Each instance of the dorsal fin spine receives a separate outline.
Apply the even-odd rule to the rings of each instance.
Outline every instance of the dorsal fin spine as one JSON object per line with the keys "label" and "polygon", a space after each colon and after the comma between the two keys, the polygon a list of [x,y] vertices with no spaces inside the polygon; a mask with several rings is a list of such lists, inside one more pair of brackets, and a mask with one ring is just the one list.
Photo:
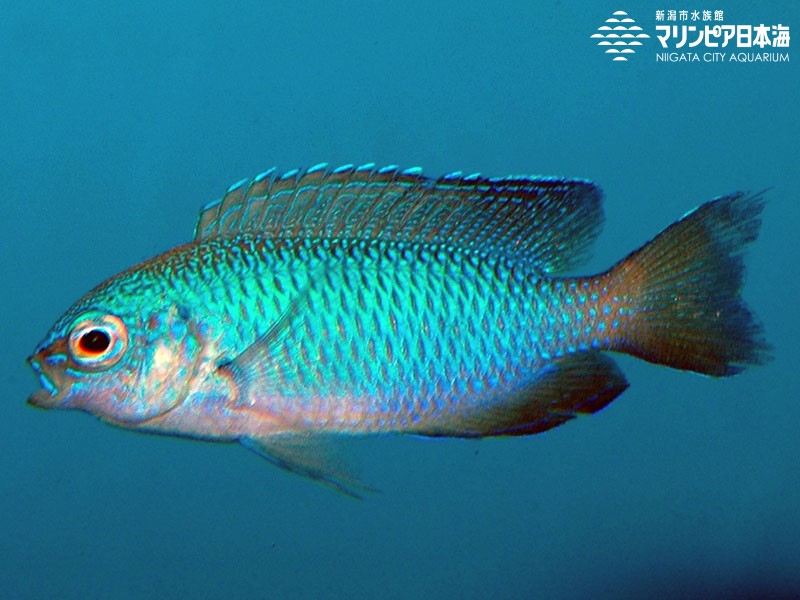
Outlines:
{"label": "dorsal fin spine", "polygon": [[328,168],[328,163],[324,162],[320,163],[318,163],[307,169],[306,173],[309,174],[319,171],[324,171]]}
{"label": "dorsal fin spine", "polygon": [[261,173],[254,178],[254,183],[258,183],[267,178],[271,177],[272,174],[276,171],[276,167],[273,167]]}
{"label": "dorsal fin spine", "polygon": [[372,163],[356,166],[349,164],[331,169],[325,162],[304,170],[294,169],[281,174],[273,168],[257,176],[248,187],[243,180],[230,187],[222,199],[209,204],[203,209],[196,230],[195,239],[232,236],[245,232],[258,234],[265,238],[339,238],[437,244],[444,243],[473,251],[499,253],[532,266],[543,273],[555,273],[574,266],[580,253],[596,236],[602,223],[601,192],[588,181],[533,176],[483,177],[478,173],[463,175],[457,170],[435,179],[423,177],[419,166],[401,170],[395,165],[377,168]]}
{"label": "dorsal fin spine", "polygon": [[230,186],[227,191],[228,194],[234,191],[248,183],[250,181],[246,178],[245,178],[238,181]]}

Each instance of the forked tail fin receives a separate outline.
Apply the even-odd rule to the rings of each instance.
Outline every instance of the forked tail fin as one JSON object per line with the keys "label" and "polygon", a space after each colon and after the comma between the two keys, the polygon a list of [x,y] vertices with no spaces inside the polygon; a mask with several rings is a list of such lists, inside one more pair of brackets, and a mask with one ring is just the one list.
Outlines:
{"label": "forked tail fin", "polygon": [[763,330],[740,296],[744,273],[743,248],[758,237],[764,200],[762,195],[747,196],[740,192],[713,200],[695,209],[663,231],[654,239],[619,263],[609,273],[615,290],[624,290],[631,300],[632,310],[615,345],[617,349],[652,362],[715,376],[728,376],[739,372],[746,366],[766,361],[768,347],[763,337]]}

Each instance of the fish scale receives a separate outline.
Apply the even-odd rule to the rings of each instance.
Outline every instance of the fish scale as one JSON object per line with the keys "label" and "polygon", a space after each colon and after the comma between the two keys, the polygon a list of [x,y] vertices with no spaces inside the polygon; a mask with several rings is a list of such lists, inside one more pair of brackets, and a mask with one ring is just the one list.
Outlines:
{"label": "fish scale", "polygon": [[[494,312],[489,320],[499,319],[496,303],[473,304],[469,299],[478,297],[476,291],[458,283],[465,267],[475,269],[475,274],[467,277],[479,289],[497,289],[500,282],[490,286],[485,277],[490,270],[483,270],[484,279],[470,262],[449,257],[432,248],[424,250],[427,255],[445,259],[455,273],[448,277],[446,293],[432,302],[430,277],[447,276],[446,264],[434,263],[428,273],[415,262],[402,268],[396,264],[376,268],[372,263],[353,257],[360,270],[349,272],[345,287],[331,297],[309,297],[307,314],[299,327],[286,336],[279,351],[284,358],[274,361],[280,365],[289,365],[298,345],[307,358],[299,363],[299,367],[285,373],[280,393],[287,396],[321,397],[323,393],[340,388],[347,391],[339,396],[368,394],[379,391],[378,397],[384,397],[383,407],[399,401],[389,391],[408,388],[411,381],[422,382],[427,375],[426,362],[416,353],[408,350],[425,344],[426,338],[414,338],[412,333],[424,330],[418,323],[424,318],[430,321],[446,321],[449,314],[467,314],[466,329],[475,334],[482,330],[473,323],[483,317],[475,308]],[[352,293],[344,293],[349,289],[362,289],[364,282],[364,272],[381,273],[375,286],[378,292],[366,330],[376,331],[376,338],[366,338],[365,344],[377,349],[373,361],[364,363],[362,347],[351,348],[345,338],[339,352],[346,362],[323,361],[323,369],[311,358],[315,347],[306,345],[324,331],[354,330],[353,315],[348,309],[357,304],[351,301]],[[228,276],[220,270],[202,288],[206,293],[199,303],[209,314],[197,314],[196,318],[227,334],[216,341],[219,347],[237,347],[252,344],[256,335],[243,339],[240,331],[263,331],[275,315],[260,315],[262,323],[250,322],[230,333],[221,321],[241,319],[241,315],[228,314],[225,307],[230,306],[231,286],[226,283]],[[440,336],[437,346],[449,348],[448,361],[441,361],[439,374],[446,381],[463,381],[462,371],[475,371],[480,348],[499,347],[515,349],[509,340],[500,337],[493,343],[488,331],[484,331],[484,338],[477,338],[460,353],[453,355],[452,351],[461,347],[456,336]],[[290,272],[294,275],[282,286],[286,299],[298,293],[308,278],[299,275],[298,267],[271,262],[268,268],[274,273]],[[264,281],[257,272],[255,277],[235,280],[241,287],[238,294],[248,299],[259,294],[259,285],[244,285]],[[382,389],[366,385],[376,377],[370,365],[389,365],[389,375]],[[422,309],[421,316],[412,317],[406,310],[405,294],[416,289],[414,304]],[[487,370],[502,372],[508,370],[507,355],[495,355]],[[321,312],[319,318],[311,318],[317,302],[333,309]],[[175,295],[186,300],[188,290],[177,286]],[[401,334],[392,323],[399,321],[409,324]],[[238,270],[237,264],[229,259],[231,274]],[[283,310],[285,302],[277,304],[277,315]],[[315,408],[314,414],[324,414],[323,409]],[[401,373],[407,373],[406,379],[398,380]],[[256,308],[246,312],[258,315]],[[426,389],[436,389],[433,382]],[[427,403],[434,404],[431,398],[426,398]],[[225,315],[221,320],[214,315]],[[510,317],[520,322],[521,317]]]}
{"label": "fish scale", "polygon": [[763,196],[732,193],[698,207],[603,273],[578,278],[558,275],[575,267],[601,229],[601,190],[586,180],[515,176],[497,179],[455,172],[433,180],[412,169],[317,165],[306,171],[268,172],[230,187],[224,197],[201,210],[194,240],[129,269],[93,289],[62,316],[28,359],[43,385],[28,401],[38,407],[84,410],[125,428],[219,441],[237,441],[277,465],[355,496],[365,488],[337,455],[338,441],[369,433],[408,433],[427,436],[483,437],[536,434],[606,406],[629,386],[609,352],[623,352],[655,363],[716,376],[732,375],[769,357],[762,329],[740,297],[743,274],[742,248],[757,237]]}

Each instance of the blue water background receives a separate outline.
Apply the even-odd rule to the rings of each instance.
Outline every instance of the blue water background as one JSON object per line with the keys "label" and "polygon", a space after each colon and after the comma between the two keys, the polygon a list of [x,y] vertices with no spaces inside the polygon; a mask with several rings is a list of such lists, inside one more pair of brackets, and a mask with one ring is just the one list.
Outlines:
{"label": "blue water background", "polygon": [[[612,63],[588,37],[614,10],[624,9],[652,31],[656,9],[726,9],[726,23],[785,23],[800,35],[800,4],[792,1],[696,3],[613,2],[399,3],[135,2],[7,2],[0,20],[0,179],[3,183],[0,259],[3,402],[0,406],[0,598],[616,598],[658,593],[701,597],[753,591],[800,592],[800,404],[798,294],[800,43],[792,39],[790,64],[656,64],[654,39],[626,65]],[[771,188],[761,238],[749,253],[745,295],[764,323],[776,360],[732,379],[716,380],[619,358],[632,387],[606,410],[536,437],[475,442],[396,438],[368,440],[356,447],[368,481],[384,492],[358,502],[275,469],[242,448],[141,435],[109,427],[84,414],[36,411],[24,403],[37,384],[23,360],[62,311],[89,288],[122,269],[191,238],[198,209],[235,181],[276,165],[286,169],[321,162],[420,165],[433,176],[457,169],[491,174],[536,173],[591,178],[604,187],[607,224],[585,272],[602,270],[700,202],[731,191]]]}

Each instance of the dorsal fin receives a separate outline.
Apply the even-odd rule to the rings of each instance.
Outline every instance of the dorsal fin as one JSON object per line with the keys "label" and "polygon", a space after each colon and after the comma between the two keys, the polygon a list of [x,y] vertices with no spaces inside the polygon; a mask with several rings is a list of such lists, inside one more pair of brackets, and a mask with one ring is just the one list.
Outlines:
{"label": "dorsal fin", "polygon": [[377,168],[372,164],[359,166],[347,165],[335,169],[319,164],[305,171],[293,170],[278,176],[273,168],[250,181],[243,180],[231,187],[222,199],[208,205],[202,211],[195,232],[195,240],[232,236],[243,232],[258,233],[270,238],[335,238],[449,244],[459,248],[500,254],[533,264],[538,270],[548,273],[562,271],[575,265],[599,232],[602,223],[601,192],[593,183],[583,180],[530,176],[492,178],[455,172],[436,179],[424,177],[418,168],[400,170],[395,166]]}

